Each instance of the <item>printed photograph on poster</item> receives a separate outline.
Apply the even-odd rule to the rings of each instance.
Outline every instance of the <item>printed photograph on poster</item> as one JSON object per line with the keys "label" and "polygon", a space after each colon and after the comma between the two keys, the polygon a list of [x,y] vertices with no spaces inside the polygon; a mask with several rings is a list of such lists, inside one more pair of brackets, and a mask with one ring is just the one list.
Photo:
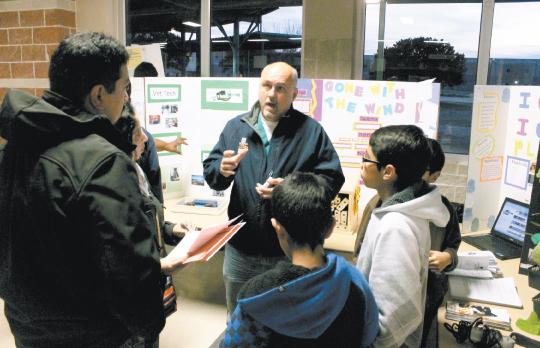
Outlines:
{"label": "printed photograph on poster", "polygon": [[498,181],[502,178],[503,160],[503,156],[495,156],[493,157],[486,157],[481,159],[480,180],[480,182],[487,182]]}
{"label": "printed photograph on poster", "polygon": [[148,104],[147,109],[147,130],[152,133],[174,132],[179,130],[179,116],[180,118],[179,106],[178,104],[170,103],[165,103],[161,104]]}
{"label": "printed photograph on poster", "polygon": [[180,175],[177,167],[172,167],[169,173],[170,181],[180,181]]}
{"label": "printed photograph on poster", "polygon": [[161,171],[162,187],[165,198],[168,196],[169,197],[176,195],[181,195],[184,189],[186,177],[182,177],[181,166],[180,164],[176,164],[172,165],[160,163]]}
{"label": "printed photograph on poster", "polygon": [[525,190],[527,189],[527,187],[529,176],[530,161],[526,159],[511,156],[507,156],[505,178],[505,184],[518,188]]}
{"label": "printed photograph on poster", "polygon": [[204,179],[203,175],[192,175],[191,178],[191,184],[193,185],[200,186],[204,186]]}
{"label": "printed photograph on poster", "polygon": [[201,109],[220,110],[231,110],[248,111],[249,87],[248,81],[220,80],[201,80]]}

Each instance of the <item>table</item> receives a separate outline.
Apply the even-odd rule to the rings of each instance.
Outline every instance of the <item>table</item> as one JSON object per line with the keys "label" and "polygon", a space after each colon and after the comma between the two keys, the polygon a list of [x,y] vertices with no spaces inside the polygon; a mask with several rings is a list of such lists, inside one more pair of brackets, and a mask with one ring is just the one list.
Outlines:
{"label": "table", "polygon": [[[533,310],[532,298],[540,292],[540,291],[528,286],[528,277],[519,273],[519,265],[520,259],[502,260],[497,259],[497,262],[502,272],[504,277],[510,277],[514,278],[519,296],[523,303],[523,309],[514,308],[502,306],[488,305],[491,307],[499,307],[508,310],[511,320],[513,331],[523,334],[528,337],[540,341],[540,336],[533,335],[525,332],[518,328],[515,324],[517,319],[527,319],[530,314]],[[439,334],[439,345],[441,348],[458,346],[468,347],[473,345],[458,345],[452,335],[443,325],[444,322],[452,322],[445,319],[445,311],[444,302],[442,307],[438,310]],[[478,249],[465,242],[462,242],[459,249],[460,252],[474,251]],[[500,331],[504,335],[510,335],[509,331]]]}

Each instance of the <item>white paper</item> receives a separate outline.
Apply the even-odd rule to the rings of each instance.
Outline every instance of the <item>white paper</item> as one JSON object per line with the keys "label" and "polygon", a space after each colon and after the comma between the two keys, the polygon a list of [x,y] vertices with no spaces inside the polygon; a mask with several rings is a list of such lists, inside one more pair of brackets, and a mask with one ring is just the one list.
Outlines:
{"label": "white paper", "polygon": [[432,99],[433,95],[433,88],[432,86],[435,80],[435,78],[431,79],[425,80],[424,81],[418,82],[418,96],[419,100],[428,100]]}
{"label": "white paper", "polygon": [[458,253],[458,263],[456,268],[460,269],[473,270],[487,270],[491,260],[495,259],[494,254],[490,251],[473,251],[471,252]]}
{"label": "white paper", "polygon": [[482,279],[463,277],[449,277],[449,288],[450,296],[454,298],[500,305],[521,308],[523,307],[522,302],[518,295],[516,288],[515,283],[513,278]]}
{"label": "white paper", "polygon": [[493,278],[493,273],[489,270],[484,270],[480,269],[478,270],[474,269],[470,270],[464,269],[457,269],[457,268],[452,271],[446,273],[447,275],[456,276],[469,277],[476,278],[489,279]]}

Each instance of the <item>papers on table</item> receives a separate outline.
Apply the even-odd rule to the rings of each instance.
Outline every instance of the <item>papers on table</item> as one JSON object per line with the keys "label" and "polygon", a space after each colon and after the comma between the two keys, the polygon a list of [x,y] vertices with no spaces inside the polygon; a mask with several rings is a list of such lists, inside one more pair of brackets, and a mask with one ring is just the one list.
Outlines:
{"label": "papers on table", "polygon": [[489,303],[519,308],[523,308],[522,302],[518,295],[516,288],[515,283],[513,278],[481,279],[466,277],[449,277],[449,288],[450,296],[454,298],[473,301]]}
{"label": "papers on table", "polygon": [[472,251],[468,252],[458,253],[458,264],[454,270],[446,273],[451,276],[456,276],[491,279],[495,276],[500,276],[500,269],[498,268],[496,259],[494,255],[491,251]]}

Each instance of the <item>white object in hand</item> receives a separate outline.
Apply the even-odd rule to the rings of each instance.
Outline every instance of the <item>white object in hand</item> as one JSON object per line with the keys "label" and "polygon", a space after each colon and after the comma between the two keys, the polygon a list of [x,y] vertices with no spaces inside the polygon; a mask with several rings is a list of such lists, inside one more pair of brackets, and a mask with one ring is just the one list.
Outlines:
{"label": "white object in hand", "polygon": [[272,179],[273,179],[272,174],[273,176],[273,171],[270,171],[269,176],[267,180],[262,186],[263,187],[265,188],[269,188],[271,184],[267,181]]}

